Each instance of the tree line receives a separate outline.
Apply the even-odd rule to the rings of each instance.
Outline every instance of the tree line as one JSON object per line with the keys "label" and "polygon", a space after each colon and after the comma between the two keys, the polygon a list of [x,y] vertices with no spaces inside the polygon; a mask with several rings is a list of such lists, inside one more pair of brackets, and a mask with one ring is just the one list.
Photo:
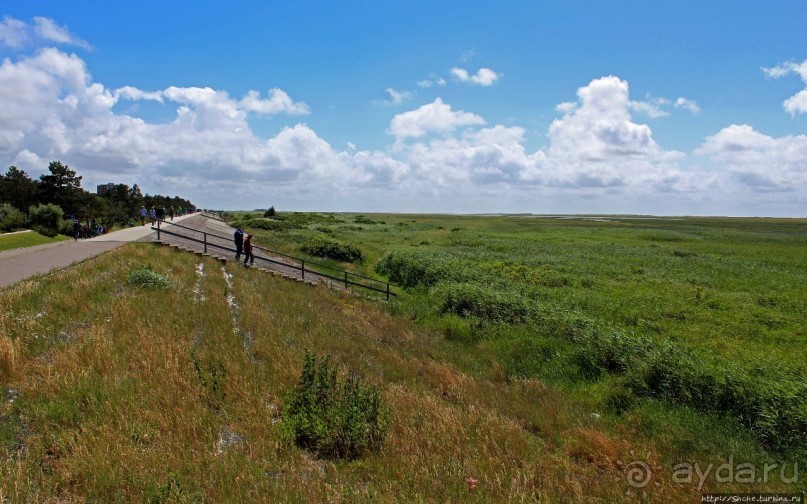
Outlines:
{"label": "tree line", "polygon": [[0,177],[0,230],[10,231],[29,227],[53,236],[67,226],[63,219],[75,219],[89,224],[93,222],[107,228],[117,225],[127,226],[138,214],[139,209],[143,206],[147,208],[172,207],[196,210],[192,202],[179,196],[143,195],[138,185],[117,184],[101,195],[86,191],[81,186],[82,176],[59,161],[52,161],[48,167],[49,173],[40,176],[38,180],[31,179],[26,172],[14,166],[9,167],[8,171]]}

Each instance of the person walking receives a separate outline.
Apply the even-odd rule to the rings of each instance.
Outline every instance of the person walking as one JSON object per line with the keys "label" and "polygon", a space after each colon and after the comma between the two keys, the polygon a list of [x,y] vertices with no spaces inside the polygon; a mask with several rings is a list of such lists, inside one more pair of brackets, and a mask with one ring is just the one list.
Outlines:
{"label": "person walking", "polygon": [[235,231],[234,236],[234,241],[236,248],[236,261],[239,261],[243,250],[244,237],[244,233],[243,228],[239,226],[237,230]]}
{"label": "person walking", "polygon": [[169,211],[170,218],[173,223],[175,213],[175,209],[174,206],[170,206]]}
{"label": "person walking", "polygon": [[77,241],[82,232],[82,227],[80,222],[76,219],[74,219],[72,227],[73,227],[74,240]]}
{"label": "person walking", "polygon": [[244,261],[244,265],[248,265],[247,264],[248,259],[250,265],[254,264],[254,260],[252,239],[252,235],[248,234],[243,244],[245,257]]}
{"label": "person walking", "polygon": [[151,221],[152,226],[156,225],[157,215],[156,211],[154,207],[151,207],[149,211],[149,217]]}
{"label": "person walking", "polygon": [[142,226],[145,226],[147,214],[147,210],[146,210],[145,206],[141,206],[141,209],[139,210],[139,214]]}

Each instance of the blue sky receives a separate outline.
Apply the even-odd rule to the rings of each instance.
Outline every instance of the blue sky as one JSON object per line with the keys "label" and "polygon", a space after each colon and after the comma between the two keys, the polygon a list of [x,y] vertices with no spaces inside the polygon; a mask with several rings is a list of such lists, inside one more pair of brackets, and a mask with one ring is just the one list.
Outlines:
{"label": "blue sky", "polygon": [[802,2],[368,2],[138,2],[134,4],[27,1],[4,1],[0,15],[0,123],[0,162],[17,165],[36,177],[56,158],[81,172],[88,187],[109,181],[140,184],[145,191],[185,195],[201,206],[233,209],[274,206],[288,210],[687,214],[807,216],[807,184],[807,6]]}

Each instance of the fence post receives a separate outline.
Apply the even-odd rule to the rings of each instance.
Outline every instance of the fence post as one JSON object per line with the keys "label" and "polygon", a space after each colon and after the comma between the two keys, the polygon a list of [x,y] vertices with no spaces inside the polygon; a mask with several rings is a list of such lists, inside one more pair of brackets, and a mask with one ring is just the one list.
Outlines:
{"label": "fence post", "polygon": [[158,221],[157,224],[157,239],[159,242],[160,238],[160,221]]}
{"label": "fence post", "polygon": [[207,253],[207,233],[205,232],[203,232],[204,238],[204,253]]}
{"label": "fence post", "polygon": [[306,261],[302,260],[302,278],[304,281],[305,277],[305,262]]}
{"label": "fence post", "polygon": [[345,270],[344,275],[345,288],[348,289],[348,272],[346,271]]}

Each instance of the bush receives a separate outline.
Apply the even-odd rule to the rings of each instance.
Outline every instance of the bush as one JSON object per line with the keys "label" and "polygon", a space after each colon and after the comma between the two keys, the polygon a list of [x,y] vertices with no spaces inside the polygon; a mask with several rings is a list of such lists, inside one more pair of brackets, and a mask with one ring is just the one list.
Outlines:
{"label": "bush", "polygon": [[10,204],[7,203],[0,205],[0,230],[5,231],[14,231],[24,229],[26,228],[26,222],[25,215]]}
{"label": "bush", "polygon": [[475,317],[485,320],[498,322],[517,323],[527,322],[533,312],[530,303],[517,293],[475,284],[463,283],[441,283],[432,290],[432,294],[436,299],[442,313],[452,313],[464,317]]}
{"label": "bush", "polygon": [[388,422],[387,408],[378,390],[373,386],[364,386],[356,376],[351,374],[345,379],[341,379],[327,357],[319,365],[315,356],[306,351],[302,372],[296,388],[289,394],[283,414],[283,434],[294,441],[297,446],[311,451],[325,458],[355,459],[367,452],[380,449],[385,436]]}
{"label": "bush", "polygon": [[156,273],[152,270],[150,266],[145,266],[131,272],[128,276],[127,281],[130,284],[140,288],[155,289],[163,289],[163,290],[172,288],[174,284],[170,277]]}
{"label": "bush", "polygon": [[63,235],[68,236],[74,236],[73,223],[70,219],[65,219],[60,222],[58,232]]}
{"label": "bush", "polygon": [[375,224],[386,224],[386,222],[384,221],[377,221],[362,215],[359,215],[354,218],[354,222],[358,224],[372,225]]}
{"label": "bush", "polygon": [[480,274],[467,263],[449,254],[441,252],[404,250],[398,249],[391,251],[381,258],[376,266],[376,271],[381,274],[389,276],[390,280],[404,287],[430,286],[444,280],[459,282],[474,280]]}
{"label": "bush", "polygon": [[249,227],[272,231],[286,231],[292,228],[293,226],[286,222],[275,220],[268,218],[254,218],[246,222]]}
{"label": "bush", "polygon": [[276,216],[276,211],[273,205],[269,209],[264,212],[263,217],[271,218]]}
{"label": "bush", "polygon": [[305,253],[317,257],[329,258],[335,260],[345,262],[362,262],[362,254],[360,250],[347,244],[343,244],[327,238],[312,238],[300,248]]}
{"label": "bush", "polygon": [[55,236],[59,233],[59,228],[63,215],[63,211],[58,205],[52,204],[40,204],[29,208],[29,219],[32,229],[46,236],[51,237]]}

